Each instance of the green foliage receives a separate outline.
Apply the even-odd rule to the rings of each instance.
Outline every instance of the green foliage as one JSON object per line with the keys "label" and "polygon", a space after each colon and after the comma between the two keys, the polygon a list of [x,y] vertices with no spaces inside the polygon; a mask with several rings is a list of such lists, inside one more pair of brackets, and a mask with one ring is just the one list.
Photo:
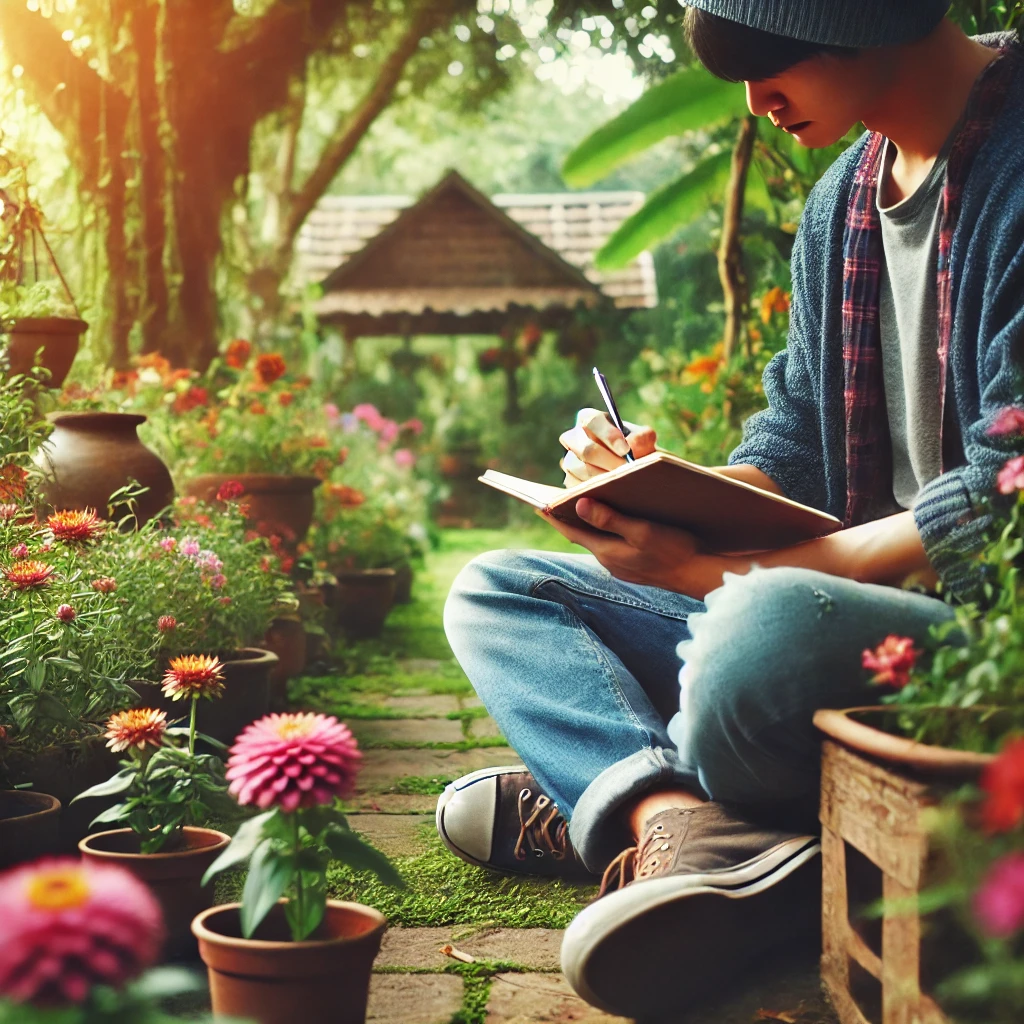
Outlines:
{"label": "green foliage", "polygon": [[1017,0],[954,0],[951,15],[970,34],[1007,31],[1017,28],[1024,14],[1024,4]]}

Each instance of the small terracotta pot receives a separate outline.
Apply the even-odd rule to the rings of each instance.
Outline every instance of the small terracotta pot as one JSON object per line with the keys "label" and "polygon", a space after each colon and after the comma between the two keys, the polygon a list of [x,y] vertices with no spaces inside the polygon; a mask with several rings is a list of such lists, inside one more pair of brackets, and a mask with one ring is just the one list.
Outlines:
{"label": "small terracotta pot", "polygon": [[[270,709],[270,673],[278,662],[277,654],[258,648],[244,648],[226,657],[222,656],[225,688],[221,696],[210,700],[200,699],[197,708],[197,730],[225,744],[230,744],[247,725],[268,713]],[[173,701],[163,695],[160,684],[133,680],[131,684],[140,697],[141,706],[151,707],[168,712],[168,718],[178,718],[189,713],[188,701]]]}
{"label": "small terracotta pot", "polygon": [[251,939],[242,939],[238,903],[219,906],[198,915],[191,927],[199,941],[200,956],[208,968],[213,1014],[269,1024],[361,1024],[365,1019],[371,969],[388,922],[377,910],[355,903],[328,901],[324,920],[313,939],[297,943],[290,941],[281,900]]}
{"label": "small terracotta pot", "polygon": [[379,636],[389,613],[394,604],[396,580],[396,571],[390,568],[334,572],[337,582],[331,596],[336,622],[350,638],[366,638]]}
{"label": "small terracotta pot", "polygon": [[989,709],[861,707],[841,710],[819,710],[814,717],[814,725],[831,738],[855,751],[923,774],[975,778],[995,759],[995,755],[959,750],[917,742],[894,732],[896,719],[900,715],[919,711],[947,715],[992,715]]}
{"label": "small terracotta pot", "polygon": [[[99,412],[53,413],[49,418],[55,427],[35,458],[43,473],[41,495],[46,504],[56,509],[94,509],[101,515],[108,516],[108,504],[111,494],[134,480],[149,489],[136,500],[136,513],[140,525],[151,519],[170,504],[174,497],[174,488],[168,468],[138,437],[136,428],[147,420],[143,415]],[[114,510],[112,518],[116,520],[127,514],[127,507],[121,506]]]}
{"label": "small terracotta pot", "polygon": [[57,853],[59,842],[59,818],[62,805],[58,799],[47,794],[28,791],[10,790],[0,792],[0,869],[6,869],[23,862],[31,861],[43,856]]}
{"label": "small terracotta pot", "polygon": [[160,903],[166,930],[164,953],[165,960],[196,956],[197,944],[191,930],[191,923],[194,917],[212,906],[214,898],[214,885],[202,886],[201,881],[207,869],[230,841],[230,837],[222,832],[204,828],[184,827],[178,843],[154,854],[141,854],[139,837],[130,829],[107,831],[88,836],[78,844],[83,859],[96,862],[117,864],[146,884]]}
{"label": "small terracotta pot", "polygon": [[305,668],[307,651],[305,628],[300,618],[283,616],[274,619],[263,641],[263,648],[277,655],[279,661],[270,672],[271,710],[284,710],[287,705],[287,679],[301,675]]}
{"label": "small terracotta pot", "polygon": [[36,362],[36,351],[40,352],[38,363],[49,371],[50,376],[45,385],[51,388],[60,388],[65,380],[77,353],[81,336],[89,326],[83,319],[66,317],[18,318],[8,332],[10,338],[8,354],[10,376],[28,373]]}
{"label": "small terracotta pot", "polygon": [[414,579],[414,571],[410,562],[404,562],[396,567],[396,580],[394,600],[394,604],[407,604],[412,602],[412,587]]}
{"label": "small terracotta pot", "polygon": [[296,475],[252,474],[204,474],[186,481],[184,487],[185,493],[207,502],[213,502],[220,487],[228,481],[237,481],[245,488],[241,500],[249,505],[248,522],[266,537],[276,533],[291,550],[303,540],[312,521],[314,506],[313,492],[322,483],[317,477]]}

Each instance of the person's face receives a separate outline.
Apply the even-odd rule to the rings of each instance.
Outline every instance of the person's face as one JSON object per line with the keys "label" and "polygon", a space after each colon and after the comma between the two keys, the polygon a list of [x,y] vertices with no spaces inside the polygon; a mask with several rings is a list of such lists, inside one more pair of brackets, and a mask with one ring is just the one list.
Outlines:
{"label": "person's face", "polygon": [[767,117],[779,128],[794,136],[800,144],[808,148],[821,148],[834,144],[845,136],[857,123],[866,119],[891,81],[891,62],[884,59],[882,50],[866,50],[852,57],[824,56],[814,57],[770,79],[758,82],[746,82],[747,104],[754,115]]}

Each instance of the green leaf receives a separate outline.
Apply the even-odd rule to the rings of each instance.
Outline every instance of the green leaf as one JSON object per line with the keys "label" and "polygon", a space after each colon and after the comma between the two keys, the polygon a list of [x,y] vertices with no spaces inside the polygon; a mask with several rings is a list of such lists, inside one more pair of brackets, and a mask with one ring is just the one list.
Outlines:
{"label": "green leaf", "polygon": [[123,792],[131,786],[136,776],[136,768],[128,768],[121,771],[106,781],[98,784],[77,795],[71,802],[72,805],[82,799],[109,796]]}
{"label": "green leaf", "polygon": [[202,991],[205,987],[203,980],[196,972],[184,968],[164,966],[150,969],[138,980],[130,984],[129,989],[132,995],[147,1001],[155,1001],[186,993]]}
{"label": "green leaf", "polygon": [[290,853],[282,853],[272,839],[266,839],[257,846],[250,860],[249,871],[243,891],[240,917],[244,938],[251,938],[261,922],[276,904],[295,874],[295,867]]}
{"label": "green leaf", "polygon": [[90,827],[95,825],[118,822],[122,820],[127,814],[129,810],[127,803],[119,803],[105,810],[92,819]]}
{"label": "green leaf", "polygon": [[294,941],[303,941],[314,933],[322,920],[326,909],[326,892],[308,889],[304,890],[301,909],[297,901],[291,900],[286,904],[285,909],[286,918]]}
{"label": "green leaf", "polygon": [[731,152],[725,151],[703,161],[688,174],[652,194],[644,206],[621,225],[595,257],[596,265],[603,270],[611,270],[623,267],[642,252],[707,210],[709,206],[720,199],[729,180],[732,157]]}
{"label": "green leaf", "polygon": [[744,90],[741,86],[721,81],[696,64],[673,75],[649,89],[625,111],[584,140],[567,158],[562,170],[563,178],[570,187],[579,188],[587,187],[604,177],[618,166],[662,139],[697,129],[707,128],[747,113]]}
{"label": "green leaf", "polygon": [[401,889],[406,888],[406,883],[385,855],[364,841],[353,831],[344,829],[336,825],[331,825],[326,829],[322,839],[334,858],[346,864],[355,870],[369,870],[376,874],[382,883]]}
{"label": "green leaf", "polygon": [[207,870],[201,884],[206,885],[210,879],[221,872],[237,866],[248,860],[263,838],[263,827],[278,813],[275,809],[243,822],[230,843]]}

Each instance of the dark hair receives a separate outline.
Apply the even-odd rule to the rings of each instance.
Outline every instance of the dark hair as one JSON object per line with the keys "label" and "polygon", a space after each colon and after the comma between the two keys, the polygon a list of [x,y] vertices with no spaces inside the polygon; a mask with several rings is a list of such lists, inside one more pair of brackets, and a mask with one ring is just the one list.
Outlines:
{"label": "dark hair", "polygon": [[761,81],[771,78],[811,58],[823,55],[854,57],[859,51],[853,48],[806,42],[752,28],[690,6],[686,12],[686,36],[691,49],[699,61],[716,77],[730,82]]}

